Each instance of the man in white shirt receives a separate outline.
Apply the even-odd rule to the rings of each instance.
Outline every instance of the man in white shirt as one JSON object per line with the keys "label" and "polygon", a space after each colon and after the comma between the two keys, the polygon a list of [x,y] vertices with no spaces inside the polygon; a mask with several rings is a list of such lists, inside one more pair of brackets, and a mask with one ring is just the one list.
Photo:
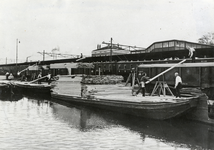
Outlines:
{"label": "man in white shirt", "polygon": [[175,76],[175,84],[176,94],[176,98],[178,97],[182,97],[180,95],[180,90],[182,87],[182,80],[178,73],[176,71]]}
{"label": "man in white shirt", "polygon": [[189,51],[188,57],[189,56],[191,59],[192,57],[192,62],[195,62],[195,49],[192,47],[187,46],[187,48]]}

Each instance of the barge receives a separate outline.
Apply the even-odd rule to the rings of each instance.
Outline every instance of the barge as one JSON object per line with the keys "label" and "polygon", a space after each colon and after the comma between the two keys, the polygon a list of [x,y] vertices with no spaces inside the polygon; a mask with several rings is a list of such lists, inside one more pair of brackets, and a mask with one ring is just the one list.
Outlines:
{"label": "barge", "polygon": [[137,102],[121,100],[102,99],[96,98],[84,98],[76,96],[73,96],[66,94],[53,93],[55,92],[51,93],[51,97],[54,99],[60,100],[72,103],[100,108],[127,114],[141,117],[146,118],[161,120],[164,120],[172,118],[184,114],[193,108],[196,107],[197,98],[190,98],[174,99],[168,100],[170,99],[165,98],[158,102],[156,101],[149,101],[153,98],[149,97],[148,96],[144,102],[142,97],[142,101]]}
{"label": "barge", "polygon": [[29,91],[29,93],[40,94],[49,94],[50,96],[51,90],[54,86],[53,85],[45,84],[39,84],[35,83],[23,82],[16,81],[14,82],[13,83],[14,89],[18,91],[20,91],[24,93],[28,93]]}
{"label": "barge", "polygon": [[100,109],[106,109],[111,111],[115,111],[121,113],[147,118],[160,120],[164,120],[180,116],[186,113],[192,109],[197,106],[197,102],[198,98],[197,96],[184,97],[177,99],[173,96],[166,95],[164,96],[149,96],[148,93],[145,97],[139,96],[141,95],[135,96],[132,95],[132,87],[126,86],[122,84],[110,85],[83,85],[81,86],[76,83],[71,83],[70,88],[74,90],[73,87],[77,87],[75,89],[76,92],[72,94],[71,93],[65,93],[57,91],[53,91],[51,94],[52,99],[67,102],[72,104],[76,104],[85,106],[94,107]]}

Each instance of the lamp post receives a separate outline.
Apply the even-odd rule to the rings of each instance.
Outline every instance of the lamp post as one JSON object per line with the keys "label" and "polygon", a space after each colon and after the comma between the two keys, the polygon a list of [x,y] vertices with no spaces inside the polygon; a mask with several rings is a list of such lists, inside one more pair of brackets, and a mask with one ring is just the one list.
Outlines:
{"label": "lamp post", "polygon": [[26,62],[28,62],[28,58],[32,56],[27,56],[26,58]]}
{"label": "lamp post", "polygon": [[18,62],[18,43],[20,43],[20,40],[19,42],[17,38],[16,40],[16,65]]}

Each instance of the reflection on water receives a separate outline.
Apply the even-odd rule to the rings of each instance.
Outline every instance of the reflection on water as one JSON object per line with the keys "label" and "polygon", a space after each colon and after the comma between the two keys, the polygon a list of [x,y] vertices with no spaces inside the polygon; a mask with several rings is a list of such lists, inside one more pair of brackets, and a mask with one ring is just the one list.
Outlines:
{"label": "reflection on water", "polygon": [[214,127],[199,123],[182,120],[175,120],[163,121],[147,120],[106,111],[97,110],[78,106],[74,106],[64,103],[59,104],[48,99],[36,98],[24,96],[19,101],[0,101],[0,128],[0,149],[21,149],[42,149],[40,150],[49,149],[154,149],[152,150],[161,149],[210,149],[214,148]]}
{"label": "reflection on water", "polygon": [[19,94],[0,94],[0,100],[5,101],[17,101],[22,99],[23,97],[23,95]]}
{"label": "reflection on water", "polygon": [[[214,141],[214,127],[196,122],[191,121],[183,119],[176,119],[165,121],[158,121],[154,120],[144,119],[137,117],[129,116],[121,114],[116,114],[113,112],[97,110],[90,108],[86,108],[78,106],[78,109],[73,106],[72,110],[79,110],[74,113],[78,121],[74,121],[73,116],[69,115],[63,115],[66,114],[71,114],[69,112],[71,108],[70,107],[65,114],[65,109],[58,109],[54,108],[59,106],[58,105],[54,105],[53,108],[59,112],[55,114],[63,116],[63,120],[68,122],[68,123],[72,124],[77,128],[79,124],[79,129],[86,131],[91,129],[100,128],[98,129],[113,127],[125,128],[131,134],[135,134],[139,135],[138,140],[141,139],[142,143],[140,144],[143,148],[146,140],[153,141],[152,144],[156,144],[159,143],[157,147],[153,145],[154,149],[161,148],[168,148],[172,146],[177,148],[206,149],[210,149],[214,148],[214,143],[211,141]],[[76,125],[73,124],[76,122]],[[166,144],[169,146],[164,145]]]}

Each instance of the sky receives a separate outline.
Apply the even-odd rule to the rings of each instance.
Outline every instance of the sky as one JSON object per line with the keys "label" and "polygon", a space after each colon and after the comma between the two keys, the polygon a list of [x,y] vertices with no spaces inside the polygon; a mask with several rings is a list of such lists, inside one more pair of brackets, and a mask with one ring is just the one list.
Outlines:
{"label": "sky", "polygon": [[[113,38],[113,43],[142,47],[146,48],[154,42],[175,39],[188,41],[197,43],[199,38],[210,32],[214,32],[214,0],[44,0],[0,0],[0,64],[9,63],[15,63],[17,57],[19,62],[43,60],[43,56],[39,52],[44,52],[51,53],[54,48],[58,49],[55,53],[78,55],[82,54],[87,56],[91,56],[91,51],[97,48],[97,44],[102,44],[102,42],[110,42],[110,39]],[[52,59],[50,55],[45,55],[45,60]],[[20,43],[16,43],[17,38]]]}

